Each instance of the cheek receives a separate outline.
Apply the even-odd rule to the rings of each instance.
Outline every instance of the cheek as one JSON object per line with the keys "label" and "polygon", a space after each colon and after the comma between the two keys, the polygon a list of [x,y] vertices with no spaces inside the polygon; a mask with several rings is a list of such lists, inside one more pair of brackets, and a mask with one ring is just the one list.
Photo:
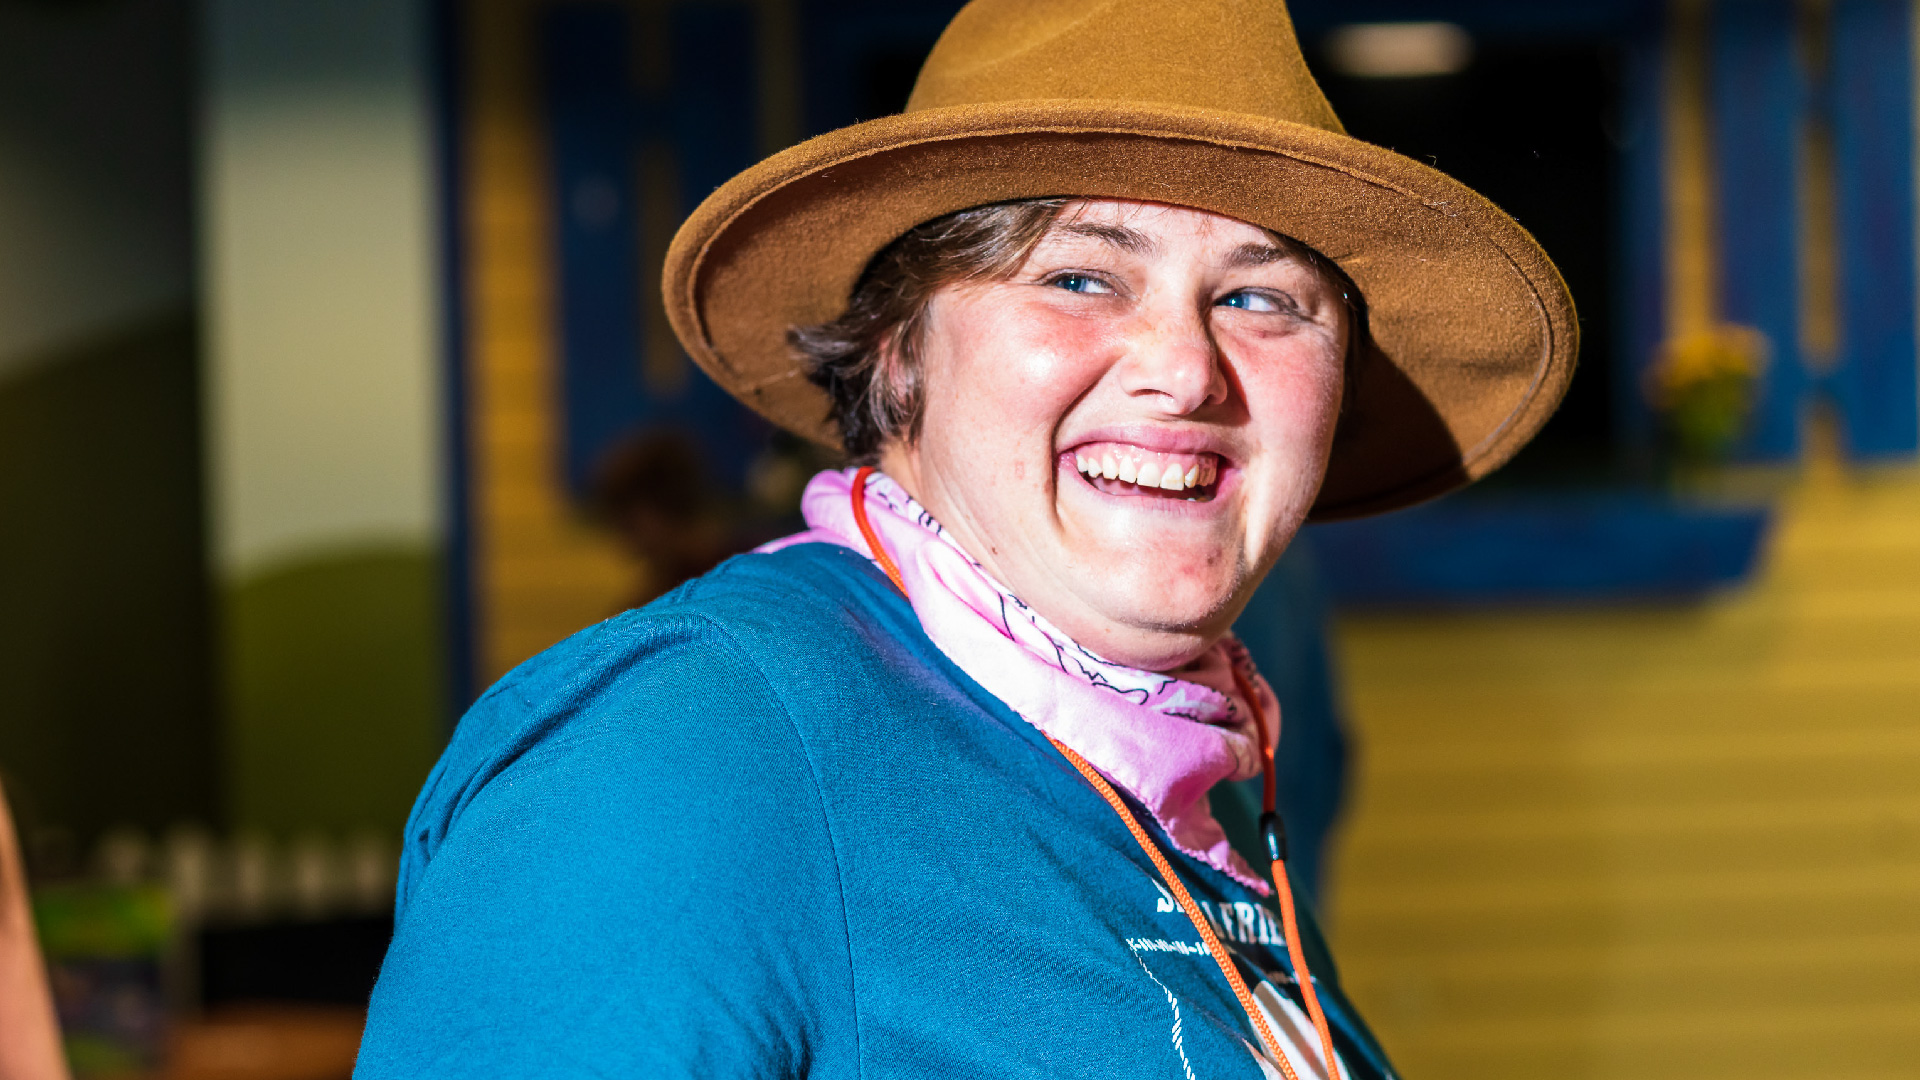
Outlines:
{"label": "cheek", "polygon": [[1106,368],[1112,348],[1105,335],[1083,321],[1003,306],[974,305],[974,310],[953,310],[933,332],[939,335],[938,347],[928,349],[929,413],[942,406],[976,435],[969,440],[978,451],[996,455],[1018,452],[1023,472],[1032,445],[1051,447],[1054,428]]}
{"label": "cheek", "polygon": [[1250,403],[1249,410],[1261,443],[1271,448],[1289,450],[1289,455],[1324,452],[1339,418],[1344,377],[1337,350],[1320,343],[1301,343],[1296,347],[1272,350],[1270,354],[1248,367],[1252,374],[1241,379]]}

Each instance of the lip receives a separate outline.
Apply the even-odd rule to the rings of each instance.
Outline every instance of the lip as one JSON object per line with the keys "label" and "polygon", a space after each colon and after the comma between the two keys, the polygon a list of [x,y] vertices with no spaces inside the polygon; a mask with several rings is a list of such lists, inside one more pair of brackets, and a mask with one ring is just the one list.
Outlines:
{"label": "lip", "polygon": [[[1056,466],[1065,484],[1067,475],[1097,497],[1121,499],[1130,504],[1138,502],[1170,510],[1177,508],[1189,513],[1209,513],[1219,510],[1222,498],[1238,488],[1240,477],[1233,446],[1229,440],[1210,432],[1194,430],[1168,429],[1147,425],[1114,425],[1076,434],[1072,440],[1061,442],[1062,449],[1056,454]],[[1134,446],[1147,453],[1182,455],[1209,454],[1217,459],[1216,478],[1205,498],[1183,498],[1174,492],[1163,495],[1147,490],[1126,494],[1102,493],[1075,467],[1076,452],[1091,445],[1116,443]]]}
{"label": "lip", "polygon": [[1211,453],[1219,458],[1222,472],[1235,468],[1238,460],[1234,448],[1228,440],[1210,432],[1178,429],[1170,430],[1144,426],[1116,425],[1077,434],[1071,441],[1062,443],[1059,452],[1070,460],[1074,449],[1097,443],[1110,442],[1131,444],[1147,452],[1175,454]]}

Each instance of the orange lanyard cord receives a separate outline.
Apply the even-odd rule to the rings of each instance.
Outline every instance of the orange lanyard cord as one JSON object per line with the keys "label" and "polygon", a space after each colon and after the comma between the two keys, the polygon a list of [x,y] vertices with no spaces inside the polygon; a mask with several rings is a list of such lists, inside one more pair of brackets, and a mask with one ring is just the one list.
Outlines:
{"label": "orange lanyard cord", "polygon": [[1323,1051],[1330,1080],[1338,1080],[1339,1072],[1329,1026],[1306,962],[1298,928],[1295,900],[1287,871],[1284,833],[1276,808],[1276,766],[1273,746],[1269,738],[1259,700],[1250,681],[1236,663],[1232,668],[1236,685],[1247,706],[1254,711],[1264,771],[1264,810],[1260,823],[1272,860],[1270,871],[1281,910],[1283,932],[1289,959]]}
{"label": "orange lanyard cord", "polygon": [[[1288,1080],[1300,1080],[1248,987],[1210,923],[1159,848],[1111,784],[1074,750],[1048,735],[1052,743],[1120,817],[1133,838],[1154,865],[1228,981],[1257,1034]],[[1283,859],[1276,855],[1274,863],[1275,880],[1282,904],[1282,919],[1289,955],[1325,1052],[1329,1076],[1337,1080],[1338,1068],[1328,1028],[1300,950],[1291,892],[1286,879]],[[865,466],[854,475],[851,493],[852,509],[859,532],[882,571],[903,595],[908,595],[904,579],[871,525],[865,504],[865,487],[873,469]],[[1272,753],[1268,746],[1264,722],[1257,722],[1266,774],[1265,824],[1273,819],[1275,781]],[[1244,699],[1257,711],[1257,700],[1237,668],[1234,673]],[[1274,834],[1269,831],[1269,846],[1273,848]]]}
{"label": "orange lanyard cord", "polygon": [[901,572],[879,539],[870,522],[865,502],[865,490],[869,477],[875,470],[871,467],[862,467],[855,474],[852,485],[851,498],[852,508],[857,526],[874,559],[892,583],[904,595],[908,594]]}
{"label": "orange lanyard cord", "polygon": [[1148,856],[1204,942],[1209,953],[1228,980],[1236,998],[1248,1017],[1261,1041],[1280,1066],[1286,1080],[1299,1080],[1246,983],[1207,919],[1168,861],[1111,784],[1074,750],[1049,736],[1056,749],[1078,770],[1120,817],[1139,846]]}

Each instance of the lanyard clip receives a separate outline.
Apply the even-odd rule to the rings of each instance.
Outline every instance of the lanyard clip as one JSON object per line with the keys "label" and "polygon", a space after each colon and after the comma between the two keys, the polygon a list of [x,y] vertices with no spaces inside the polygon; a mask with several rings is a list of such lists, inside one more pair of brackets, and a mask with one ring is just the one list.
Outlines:
{"label": "lanyard clip", "polygon": [[1283,824],[1278,814],[1272,811],[1262,813],[1259,822],[1271,861],[1277,864],[1284,863],[1287,857],[1287,842]]}

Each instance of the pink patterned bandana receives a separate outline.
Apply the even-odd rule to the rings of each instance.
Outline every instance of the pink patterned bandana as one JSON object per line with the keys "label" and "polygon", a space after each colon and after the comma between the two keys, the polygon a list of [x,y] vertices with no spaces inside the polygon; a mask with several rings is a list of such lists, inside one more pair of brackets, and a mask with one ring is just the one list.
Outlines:
{"label": "pink patterned bandana", "polygon": [[[887,476],[877,472],[869,476],[865,497],[870,523],[901,571],[912,605],[929,637],[956,666],[1039,730],[1070,747],[1148,810],[1180,850],[1214,866],[1264,896],[1270,889],[1234,852],[1208,806],[1207,793],[1217,782],[1259,776],[1262,766],[1253,712],[1236,692],[1232,669],[1237,665],[1253,687],[1270,734],[1278,738],[1278,701],[1236,639],[1229,635],[1175,674],[1144,671],[1110,662],[1082,648],[992,578],[950,538],[930,513]],[[807,486],[801,508],[810,530],[767,544],[758,550],[771,551],[802,542],[832,542],[869,555],[851,511],[852,469],[820,472]]]}

